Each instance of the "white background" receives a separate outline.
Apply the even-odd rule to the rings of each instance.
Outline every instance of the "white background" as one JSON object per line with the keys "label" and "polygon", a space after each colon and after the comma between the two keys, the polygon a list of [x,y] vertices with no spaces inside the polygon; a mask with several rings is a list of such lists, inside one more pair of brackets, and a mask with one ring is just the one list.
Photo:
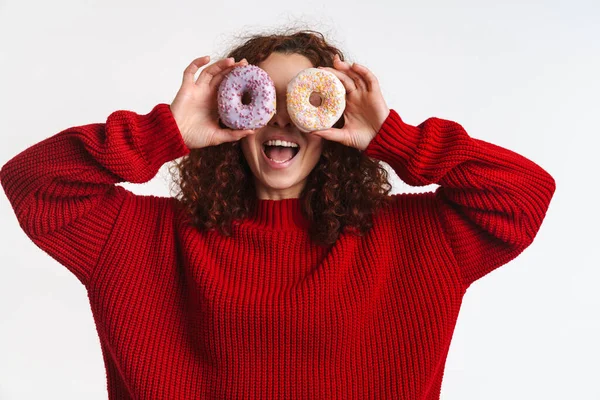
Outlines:
{"label": "white background", "polygon": [[[470,135],[516,151],[544,167],[555,179],[558,187],[536,241],[516,259],[474,283],[466,293],[448,357],[442,389],[442,399],[600,399],[600,345],[599,244],[598,137],[600,49],[600,4],[596,1],[418,1],[367,0],[363,1],[164,1],[0,0],[0,166],[25,148],[68,127],[102,121],[112,112],[123,108],[146,114],[158,103],[171,103],[180,85],[184,68],[200,55],[223,56],[237,35],[293,26],[320,30],[352,60],[368,66],[379,78],[387,103],[413,126],[432,116],[458,121]],[[107,399],[106,380],[100,345],[84,288],[72,274],[30,242],[20,228],[4,193],[0,197],[0,399]],[[169,179],[165,164],[155,179],[144,185],[123,184],[135,193],[169,195]],[[433,190],[436,186],[413,188],[404,183],[393,173],[394,193]]]}

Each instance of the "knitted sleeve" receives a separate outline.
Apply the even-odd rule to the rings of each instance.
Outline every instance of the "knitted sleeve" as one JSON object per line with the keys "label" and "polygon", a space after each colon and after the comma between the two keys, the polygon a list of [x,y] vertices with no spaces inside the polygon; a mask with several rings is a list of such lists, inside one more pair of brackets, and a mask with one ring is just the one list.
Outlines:
{"label": "knitted sleeve", "polygon": [[459,123],[433,117],[429,118],[416,127],[404,122],[395,110],[391,110],[381,129],[365,150],[363,154],[387,162],[402,180],[411,186],[440,185],[435,191],[438,214],[448,242],[454,254],[466,288],[476,280],[513,259],[532,243],[541,225],[555,190],[555,182],[552,176],[532,161],[514,152],[493,144],[469,136]]}
{"label": "knitted sleeve", "polygon": [[124,199],[134,194],[115,184],[119,182],[144,183],[153,178],[164,163],[186,154],[190,151],[183,141],[168,104],[158,104],[148,114],[140,115],[130,111],[116,111],[109,115],[105,123],[95,123],[66,129],[26,149],[9,160],[0,171],[0,181],[23,231],[37,246],[66,267],[86,286],[113,227]]}

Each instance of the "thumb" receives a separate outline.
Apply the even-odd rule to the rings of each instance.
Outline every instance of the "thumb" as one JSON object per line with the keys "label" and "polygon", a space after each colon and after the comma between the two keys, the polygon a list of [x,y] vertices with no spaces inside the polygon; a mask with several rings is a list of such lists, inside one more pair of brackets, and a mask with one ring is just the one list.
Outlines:
{"label": "thumb", "polygon": [[327,129],[320,130],[314,131],[312,131],[311,134],[321,137],[327,140],[343,143],[343,139],[345,135],[344,129],[336,128],[331,128]]}
{"label": "thumb", "polygon": [[221,142],[232,142],[240,140],[247,136],[255,133],[255,130],[251,129],[243,130],[224,128],[226,129],[220,129],[221,137]]}

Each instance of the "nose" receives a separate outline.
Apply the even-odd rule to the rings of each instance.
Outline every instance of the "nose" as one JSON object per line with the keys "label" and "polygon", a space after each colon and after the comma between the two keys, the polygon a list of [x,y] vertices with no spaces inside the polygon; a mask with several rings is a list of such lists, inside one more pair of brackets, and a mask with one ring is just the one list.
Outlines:
{"label": "nose", "polygon": [[286,98],[284,93],[283,97],[278,95],[277,99],[276,112],[268,123],[269,126],[273,127],[286,128],[292,128],[292,123],[288,113],[287,108]]}

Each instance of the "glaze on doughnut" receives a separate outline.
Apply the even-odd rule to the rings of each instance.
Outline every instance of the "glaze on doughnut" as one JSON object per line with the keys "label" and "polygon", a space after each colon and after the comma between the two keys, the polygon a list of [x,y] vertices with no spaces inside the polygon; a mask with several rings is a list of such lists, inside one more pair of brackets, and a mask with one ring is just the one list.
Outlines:
{"label": "glaze on doughnut", "polygon": [[[230,128],[242,130],[247,129],[257,129],[265,126],[275,113],[276,107],[276,93],[273,81],[263,69],[253,65],[246,65],[233,68],[223,79],[218,89],[217,99],[219,116],[222,122]],[[247,92],[252,97],[249,104],[242,104],[242,95]]]}
{"label": "glaze on doughnut", "polygon": [[[341,81],[332,72],[316,68],[309,68],[302,71],[289,82],[287,89],[287,106],[288,112],[292,121],[301,131],[306,132],[330,128],[339,120],[345,109],[346,103],[345,99],[346,91]],[[313,92],[318,93],[322,99],[321,105],[317,106],[312,105],[309,100],[310,96]]]}

